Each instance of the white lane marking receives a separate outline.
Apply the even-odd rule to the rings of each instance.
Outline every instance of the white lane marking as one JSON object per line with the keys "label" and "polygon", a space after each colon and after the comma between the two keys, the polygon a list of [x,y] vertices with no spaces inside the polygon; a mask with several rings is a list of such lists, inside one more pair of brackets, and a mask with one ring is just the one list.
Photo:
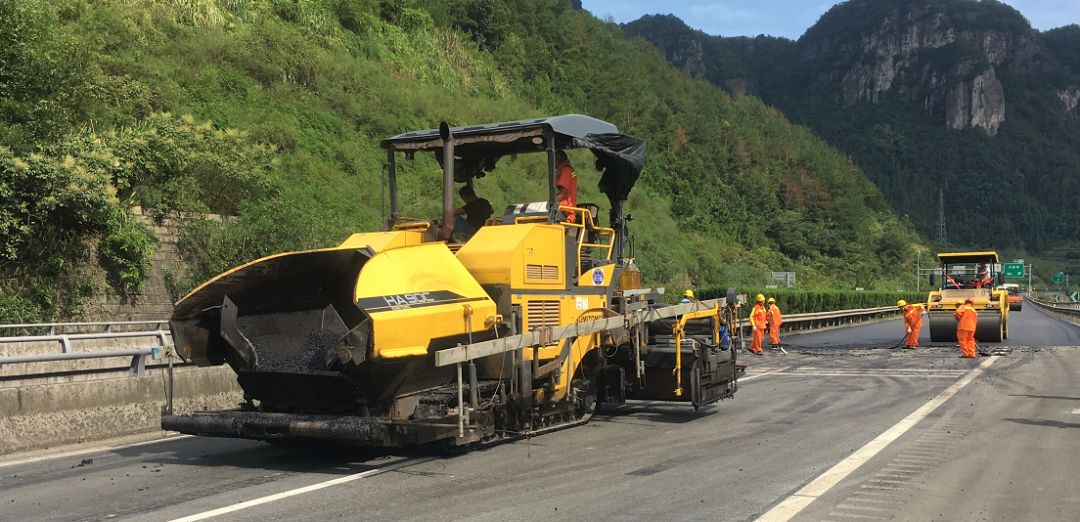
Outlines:
{"label": "white lane marking", "polygon": [[894,480],[879,478],[872,478],[866,483],[881,484],[905,484],[908,482],[905,480]]}
{"label": "white lane marking", "polygon": [[913,427],[972,381],[1000,357],[992,355],[938,395],[856,451],[826,471],[762,515],[758,520],[768,522],[790,520],[817,499],[823,495]]}
{"label": "white lane marking", "polygon": [[1080,414],[1080,408],[1075,408],[1077,409],[1073,409],[1071,413],[1075,415]]}
{"label": "white lane marking", "polygon": [[836,516],[846,518],[862,519],[873,520],[884,520],[884,518],[875,516],[870,516],[854,514],[849,514],[833,512],[828,515],[831,516]]}
{"label": "white lane marking", "polygon": [[859,486],[860,489],[872,490],[881,491],[890,491],[899,492],[903,490],[899,487],[896,487],[888,485],[880,484],[870,485],[864,484]]}
{"label": "white lane marking", "polygon": [[755,374],[750,376],[738,378],[737,382],[743,382],[779,373],[784,372],[791,369],[793,367],[789,366],[787,367],[778,369],[764,372],[759,374]]}
{"label": "white lane marking", "polygon": [[802,366],[794,371],[825,371],[848,372],[880,371],[885,372],[912,372],[935,373],[951,373],[959,376],[967,372],[964,369],[958,369],[913,368],[893,367],[863,368],[838,368],[807,366]]}
{"label": "white lane marking", "polygon": [[769,372],[769,374],[777,374],[791,376],[812,376],[835,377],[846,377],[855,378],[878,377],[915,378],[925,379],[930,378],[953,378],[957,375],[934,375],[914,374],[896,373],[874,372],[857,373],[847,372],[806,372],[802,371],[782,372]]}
{"label": "white lane marking", "polygon": [[926,470],[907,470],[891,468],[883,468],[882,471],[877,476],[892,477],[898,477],[911,478],[910,475],[917,475],[921,473]]}
{"label": "white lane marking", "polygon": [[105,453],[118,450],[147,445],[179,440],[193,437],[193,435],[174,435],[151,440],[113,446],[99,446],[50,454],[4,462],[0,462],[0,468],[8,467],[18,465],[35,463],[54,459],[71,457],[97,453]]}
{"label": "white lane marking", "polygon": [[863,510],[877,512],[892,512],[895,510],[874,507],[868,506],[860,506],[848,504],[839,504],[837,507],[841,509],[854,510]]}
{"label": "white lane marking", "polygon": [[854,495],[862,495],[880,497],[885,497],[889,499],[896,499],[895,495],[890,493],[886,493],[875,491],[859,491],[854,493]]}
{"label": "white lane marking", "polygon": [[228,506],[172,520],[171,522],[193,522],[234,512],[270,502],[327,488],[332,486],[346,483],[398,469],[410,465],[419,464],[433,460],[434,457],[422,459],[409,459],[382,467],[350,475],[275,494],[254,499]]}
{"label": "white lane marking", "polygon": [[900,504],[903,503],[899,500],[891,500],[868,498],[861,498],[861,494],[862,495],[868,494],[865,492],[856,492],[853,496],[848,498],[845,502],[859,502],[877,504]]}

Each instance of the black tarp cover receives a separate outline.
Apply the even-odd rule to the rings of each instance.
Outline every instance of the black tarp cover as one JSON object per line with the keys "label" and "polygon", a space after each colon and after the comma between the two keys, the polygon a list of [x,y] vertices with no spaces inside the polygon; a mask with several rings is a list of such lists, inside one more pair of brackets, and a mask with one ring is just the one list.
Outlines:
{"label": "black tarp cover", "polygon": [[632,188],[636,184],[644,165],[646,146],[644,141],[630,135],[614,134],[590,134],[582,138],[574,138],[574,147],[590,149],[597,157],[596,168],[603,173],[597,186],[609,197],[613,203],[626,200]]}
{"label": "black tarp cover", "polygon": [[[639,177],[644,165],[646,150],[646,145],[644,141],[631,136],[615,133],[589,134],[581,138],[571,138],[567,148],[585,148],[591,150],[597,158],[595,166],[602,174],[598,187],[612,202],[625,201]],[[455,152],[455,161],[454,176],[456,182],[463,183],[470,179],[483,177],[494,170],[498,161],[504,156],[509,154],[504,146],[500,146],[501,142],[493,140],[458,146]],[[436,161],[442,166],[441,149],[433,151]]]}

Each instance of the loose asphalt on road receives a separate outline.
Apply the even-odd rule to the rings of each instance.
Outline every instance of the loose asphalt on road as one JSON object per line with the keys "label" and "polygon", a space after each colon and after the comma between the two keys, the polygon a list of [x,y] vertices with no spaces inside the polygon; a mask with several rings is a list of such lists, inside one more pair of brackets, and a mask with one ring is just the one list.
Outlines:
{"label": "loose asphalt on road", "polygon": [[186,437],[106,451],[21,463],[0,464],[0,520],[202,519],[227,520],[753,520],[1041,520],[1080,520],[1080,482],[1073,479],[1080,466],[1080,347],[1080,330],[1029,308],[1013,316],[1009,355],[965,361],[950,343],[913,351],[884,349],[900,338],[899,320],[788,338],[790,354],[741,355],[750,366],[735,398],[697,413],[687,406],[636,402],[599,413],[588,425],[455,456],[366,454],[348,450],[285,449],[251,441]]}

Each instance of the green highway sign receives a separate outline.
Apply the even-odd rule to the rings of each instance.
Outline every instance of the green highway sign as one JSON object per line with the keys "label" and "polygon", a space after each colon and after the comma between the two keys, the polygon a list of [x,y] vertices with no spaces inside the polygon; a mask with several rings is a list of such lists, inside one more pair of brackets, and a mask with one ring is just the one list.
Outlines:
{"label": "green highway sign", "polygon": [[1074,302],[1080,302],[1080,292],[1073,292],[1070,296],[1071,300]]}
{"label": "green highway sign", "polygon": [[1065,276],[1064,272],[1060,272],[1058,273],[1053,275],[1052,277],[1052,281],[1056,283],[1063,283],[1065,280]]}
{"label": "green highway sign", "polygon": [[1025,277],[1025,266],[1021,263],[1005,263],[1003,266],[1003,271],[1004,277],[1009,278],[1021,278]]}

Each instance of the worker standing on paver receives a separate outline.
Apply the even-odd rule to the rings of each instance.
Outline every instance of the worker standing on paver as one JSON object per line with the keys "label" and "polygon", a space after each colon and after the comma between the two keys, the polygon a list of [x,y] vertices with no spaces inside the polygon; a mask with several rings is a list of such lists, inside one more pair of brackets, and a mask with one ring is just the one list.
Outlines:
{"label": "worker standing on paver", "polygon": [[771,345],[771,349],[778,349],[782,346],[780,344],[779,331],[783,320],[781,310],[776,304],[776,298],[769,297],[768,302],[767,319]]}
{"label": "worker standing on paver", "polygon": [[[556,164],[557,174],[556,179],[558,204],[562,207],[577,207],[577,178],[573,167],[570,162],[566,153],[560,150],[556,154]],[[573,211],[565,211],[565,218],[567,222],[576,223],[576,213]]]}
{"label": "worker standing on paver", "polygon": [[750,320],[752,328],[752,342],[750,348],[751,352],[757,354],[763,353],[763,343],[764,333],[767,322],[767,312],[765,306],[765,298],[763,294],[756,294],[756,303],[753,308],[750,315]]}
{"label": "worker standing on paver", "polygon": [[906,334],[904,338],[904,348],[909,349],[916,349],[918,345],[919,334],[922,327],[922,321],[923,307],[918,304],[909,304],[904,300],[899,300],[896,305],[901,309],[906,329]]}
{"label": "worker standing on paver", "polygon": [[976,358],[976,348],[974,336],[977,325],[978,316],[976,311],[973,306],[973,299],[969,297],[965,300],[964,304],[957,309],[953,316],[958,320],[957,333],[957,338],[959,342],[962,353],[961,358]]}

